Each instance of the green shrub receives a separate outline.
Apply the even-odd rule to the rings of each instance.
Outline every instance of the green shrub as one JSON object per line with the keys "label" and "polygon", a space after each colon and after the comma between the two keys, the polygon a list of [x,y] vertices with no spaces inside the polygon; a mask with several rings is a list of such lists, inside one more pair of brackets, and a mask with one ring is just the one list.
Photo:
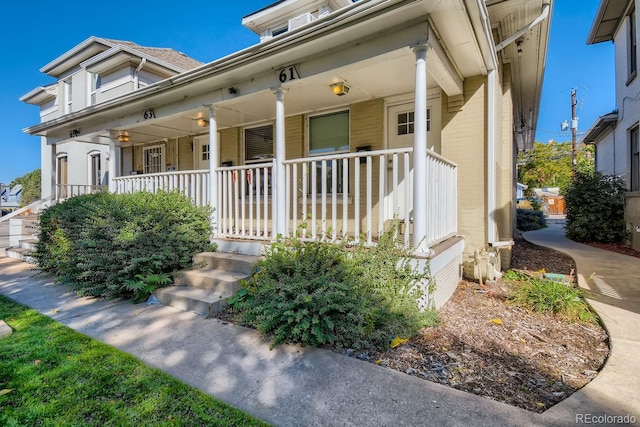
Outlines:
{"label": "green shrub", "polygon": [[369,249],[361,245],[351,247],[324,242],[306,242],[296,239],[287,239],[273,244],[265,259],[258,264],[258,272],[244,284],[247,292],[233,304],[243,321],[255,326],[260,332],[272,336],[274,345],[281,343],[299,343],[312,346],[333,345],[339,348],[386,348],[395,336],[408,337],[434,320],[433,311],[420,312],[417,299],[422,294],[414,284],[419,280],[428,280],[428,273],[418,273],[408,263],[407,253],[397,248],[390,232],[383,236],[377,247]]}
{"label": "green shrub", "polygon": [[579,172],[574,182],[565,189],[566,215],[566,234],[569,239],[581,242],[619,243],[627,237],[624,218],[624,202],[626,190],[623,181],[619,178],[611,176],[605,176],[598,172]]}
{"label": "green shrub", "polygon": [[189,199],[175,192],[160,192],[154,195],[146,192],[117,195],[105,192],[72,198],[63,203],[50,207],[42,214],[40,224],[41,230],[35,258],[42,269],[55,275],[59,281],[81,295],[105,297],[130,297],[135,292],[125,286],[126,280],[134,280],[137,275],[168,273],[190,266],[195,253],[210,249],[210,208],[195,207]]}
{"label": "green shrub", "polygon": [[539,210],[525,209],[520,209],[520,208],[516,210],[517,218],[517,228],[522,231],[530,231],[542,229],[547,227],[546,219],[543,212]]}
{"label": "green shrub", "polygon": [[558,315],[570,321],[591,322],[596,322],[596,317],[589,308],[582,298],[582,293],[580,289],[575,288],[570,285],[549,280],[532,277],[524,273],[512,271],[508,271],[502,278],[518,285],[509,299],[509,302],[529,309],[533,311]]}

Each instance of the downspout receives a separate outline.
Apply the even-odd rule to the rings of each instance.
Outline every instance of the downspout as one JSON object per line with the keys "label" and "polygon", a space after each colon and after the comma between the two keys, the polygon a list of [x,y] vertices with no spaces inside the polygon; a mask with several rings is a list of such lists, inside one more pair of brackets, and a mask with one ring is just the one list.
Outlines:
{"label": "downspout", "polygon": [[523,35],[528,31],[540,23],[544,20],[548,18],[550,7],[550,0],[543,0],[541,14],[535,19],[531,22],[520,29],[497,45],[495,49],[497,53],[498,52],[519,38]]}
{"label": "downspout", "polygon": [[142,58],[141,62],[135,70],[134,75],[134,90],[140,89],[139,88],[139,74],[141,70],[146,63],[147,59],[146,58]]}

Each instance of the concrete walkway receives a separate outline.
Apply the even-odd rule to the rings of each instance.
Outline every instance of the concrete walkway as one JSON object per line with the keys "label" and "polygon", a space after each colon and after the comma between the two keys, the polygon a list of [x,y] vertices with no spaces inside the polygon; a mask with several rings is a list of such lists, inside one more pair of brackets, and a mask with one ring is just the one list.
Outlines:
{"label": "concrete walkway", "polygon": [[587,300],[601,317],[610,335],[611,353],[603,369],[596,378],[581,390],[559,404],[546,411],[544,415],[560,419],[578,413],[583,413],[586,407],[590,413],[601,413],[613,415],[630,414],[640,420],[640,259],[591,247],[568,240],[564,235],[563,224],[552,222],[549,228],[524,234],[524,238],[532,243],[554,249],[571,256],[576,263],[578,283],[586,292]]}
{"label": "concrete walkway", "polygon": [[[105,301],[78,297],[53,284],[50,277],[42,275],[28,265],[8,258],[0,258],[0,293],[30,307],[76,330],[120,349],[244,411],[275,425],[287,426],[484,426],[575,425],[577,414],[640,415],[638,408],[639,369],[638,362],[638,287],[623,286],[616,290],[624,299],[614,301],[622,306],[594,301],[597,311],[603,303],[603,316],[614,336],[614,352],[603,373],[579,392],[542,414],[536,414],[378,366],[324,350],[281,345],[273,350],[255,331],[163,306],[132,305],[129,301]],[[615,288],[601,264],[610,254],[588,248],[583,255],[592,254],[597,263],[581,260],[578,265],[579,273],[589,276],[594,268]],[[624,256],[615,272],[621,276],[627,274],[635,280],[640,276],[640,261]],[[551,230],[526,236],[533,240],[563,242]]]}

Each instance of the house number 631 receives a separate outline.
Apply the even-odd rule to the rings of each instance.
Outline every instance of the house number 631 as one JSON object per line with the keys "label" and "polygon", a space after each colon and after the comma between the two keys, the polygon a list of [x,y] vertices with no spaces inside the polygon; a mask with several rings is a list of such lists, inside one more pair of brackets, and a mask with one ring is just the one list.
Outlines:
{"label": "house number 631", "polygon": [[300,78],[296,68],[294,65],[291,65],[278,70],[276,72],[278,76],[280,83],[284,83],[290,81]]}
{"label": "house number 631", "polygon": [[143,118],[146,120],[156,118],[156,117],[155,113],[153,109],[146,109],[143,114]]}

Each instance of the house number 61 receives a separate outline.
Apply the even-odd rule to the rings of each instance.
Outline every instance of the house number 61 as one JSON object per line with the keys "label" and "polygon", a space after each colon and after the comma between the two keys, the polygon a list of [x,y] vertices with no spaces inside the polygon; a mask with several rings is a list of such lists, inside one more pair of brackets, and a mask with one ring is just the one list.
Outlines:
{"label": "house number 61", "polygon": [[295,66],[291,65],[283,68],[277,71],[278,77],[280,83],[284,83],[293,80],[298,79],[299,77],[298,73]]}

